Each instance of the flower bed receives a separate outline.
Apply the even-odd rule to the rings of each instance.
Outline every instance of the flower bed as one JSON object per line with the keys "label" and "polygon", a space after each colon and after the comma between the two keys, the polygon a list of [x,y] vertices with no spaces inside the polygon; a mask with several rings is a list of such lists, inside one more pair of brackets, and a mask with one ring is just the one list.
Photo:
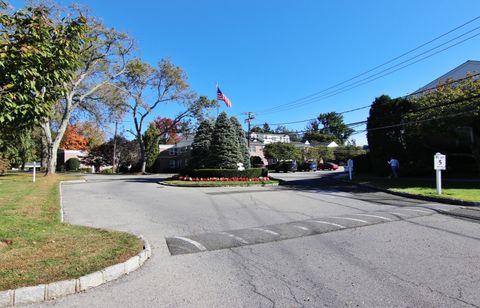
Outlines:
{"label": "flower bed", "polygon": [[187,175],[185,176],[179,176],[172,178],[175,180],[190,182],[230,182],[228,181],[235,182],[266,182],[270,181],[270,177],[254,177],[256,178],[239,177],[191,177]]}

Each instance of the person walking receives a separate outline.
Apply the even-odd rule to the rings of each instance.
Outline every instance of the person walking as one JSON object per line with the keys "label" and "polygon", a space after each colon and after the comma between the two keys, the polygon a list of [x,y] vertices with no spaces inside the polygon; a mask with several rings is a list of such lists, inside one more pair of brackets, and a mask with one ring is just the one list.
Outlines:
{"label": "person walking", "polygon": [[400,165],[398,160],[392,157],[391,158],[388,162],[389,166],[390,165],[392,173],[392,177],[397,178],[398,176],[398,172]]}

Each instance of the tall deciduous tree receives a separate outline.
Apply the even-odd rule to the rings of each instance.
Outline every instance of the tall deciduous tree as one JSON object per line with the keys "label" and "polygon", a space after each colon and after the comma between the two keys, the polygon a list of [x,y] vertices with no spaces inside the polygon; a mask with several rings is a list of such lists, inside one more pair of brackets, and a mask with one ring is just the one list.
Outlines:
{"label": "tall deciduous tree", "polygon": [[195,168],[205,168],[210,166],[210,147],[212,138],[213,128],[212,123],[208,120],[203,120],[199,125],[196,131],[192,145],[191,158],[189,165]]}
{"label": "tall deciduous tree", "polygon": [[334,112],[319,114],[316,120],[310,122],[306,129],[304,136],[304,140],[307,140],[314,143],[317,142],[327,142],[334,141],[338,143],[343,145],[352,134],[355,131],[349,127],[345,124],[343,119],[343,115]]}
{"label": "tall deciduous tree", "polygon": [[404,114],[406,124],[404,129],[406,138],[408,156],[411,160],[416,159],[422,161],[423,166],[429,164],[434,153],[441,152],[445,154],[450,158],[449,169],[456,169],[462,172],[466,172],[474,170],[473,166],[476,165],[476,170],[480,175],[480,80],[473,76],[454,83],[450,80],[438,85],[436,89],[422,95],[409,98],[413,108]]}
{"label": "tall deciduous tree", "polygon": [[66,85],[73,80],[75,71],[81,66],[80,52],[88,30],[86,18],[77,10],[71,11],[67,14],[54,14],[53,9],[44,5],[28,5],[23,9],[13,12],[8,9],[8,5],[3,0],[0,7],[0,127],[7,129],[22,127],[31,127],[39,122],[44,118],[49,118],[53,107],[58,100],[67,93]]}
{"label": "tall deciduous tree", "polygon": [[234,128],[235,128],[238,140],[239,148],[239,155],[242,159],[241,163],[243,163],[245,168],[250,168],[250,159],[249,150],[247,146],[247,140],[245,136],[245,133],[240,123],[236,117],[231,117],[230,120]]}
{"label": "tall deciduous tree", "polygon": [[226,113],[222,111],[216,121],[212,135],[212,141],[210,148],[211,153],[210,156],[213,167],[224,169],[236,169],[239,162],[243,162],[243,157],[240,156],[237,131],[233,126]]}
{"label": "tall deciduous tree", "polygon": [[56,101],[54,112],[48,117],[44,117],[41,123],[47,149],[47,163],[46,170],[47,174],[55,173],[57,151],[71,117],[75,115],[81,115],[85,117],[91,117],[96,123],[104,121],[123,112],[124,95],[113,82],[125,72],[125,66],[127,58],[133,47],[132,41],[124,34],[105,27],[94,20],[89,19],[87,37],[81,41],[79,54],[80,66],[75,72],[73,78],[69,79],[62,83],[64,90],[63,95]]}
{"label": "tall deciduous tree", "polygon": [[143,137],[143,132],[145,120],[153,111],[158,109],[162,105],[171,102],[177,102],[185,106],[185,110],[179,113],[173,120],[173,126],[189,117],[194,117],[201,114],[203,108],[210,107],[216,103],[216,101],[211,101],[203,97],[195,100],[195,95],[189,88],[186,75],[181,68],[173,64],[170,60],[166,59],[161,60],[155,68],[139,59],[134,59],[127,64],[126,74],[122,76],[121,83],[128,93],[132,101],[128,106],[132,115],[134,123],[134,130],[129,131],[135,136],[140,148],[141,166],[141,172],[146,172],[146,152],[145,141]]}
{"label": "tall deciduous tree", "polygon": [[105,143],[105,135],[101,128],[96,123],[86,121],[88,122],[80,122],[76,123],[76,128],[78,133],[84,137],[87,140],[88,144],[88,148],[92,149],[104,143]]}

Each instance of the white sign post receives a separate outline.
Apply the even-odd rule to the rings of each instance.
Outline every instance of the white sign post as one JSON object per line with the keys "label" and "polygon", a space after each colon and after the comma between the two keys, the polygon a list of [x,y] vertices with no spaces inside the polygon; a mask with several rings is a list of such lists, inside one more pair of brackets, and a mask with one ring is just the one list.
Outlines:
{"label": "white sign post", "polygon": [[441,195],[442,191],[441,176],[441,172],[442,170],[446,170],[446,156],[440,153],[436,153],[434,156],[434,168],[436,171],[436,186],[437,194]]}
{"label": "white sign post", "polygon": [[349,179],[352,180],[353,166],[353,160],[351,159],[350,158],[347,162],[347,166],[349,173]]}
{"label": "white sign post", "polygon": [[33,162],[33,183],[35,183],[36,179],[36,162]]}

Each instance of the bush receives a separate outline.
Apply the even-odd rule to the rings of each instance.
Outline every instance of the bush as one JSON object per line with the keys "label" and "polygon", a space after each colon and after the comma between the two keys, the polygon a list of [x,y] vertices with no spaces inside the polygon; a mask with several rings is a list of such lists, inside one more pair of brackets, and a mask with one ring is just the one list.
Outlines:
{"label": "bush", "polygon": [[112,168],[108,168],[103,170],[102,169],[101,173],[106,174],[112,174],[113,172]]}
{"label": "bush", "polygon": [[268,170],[264,168],[250,168],[252,169],[247,169],[243,171],[240,171],[236,169],[197,169],[191,170],[188,174],[183,171],[184,175],[188,175],[192,177],[206,178],[217,177],[231,178],[234,177],[255,178],[264,177],[268,176]]}
{"label": "bush", "polygon": [[354,172],[363,173],[371,173],[373,172],[373,168],[370,155],[368,154],[362,154],[364,155],[360,155],[353,158],[354,166],[353,168]]}
{"label": "bush", "polygon": [[78,171],[80,166],[80,162],[78,158],[71,158],[67,160],[65,164],[66,171]]}
{"label": "bush", "polygon": [[251,156],[250,159],[251,164],[253,167],[262,166],[264,165],[264,163],[261,157],[259,156]]}

